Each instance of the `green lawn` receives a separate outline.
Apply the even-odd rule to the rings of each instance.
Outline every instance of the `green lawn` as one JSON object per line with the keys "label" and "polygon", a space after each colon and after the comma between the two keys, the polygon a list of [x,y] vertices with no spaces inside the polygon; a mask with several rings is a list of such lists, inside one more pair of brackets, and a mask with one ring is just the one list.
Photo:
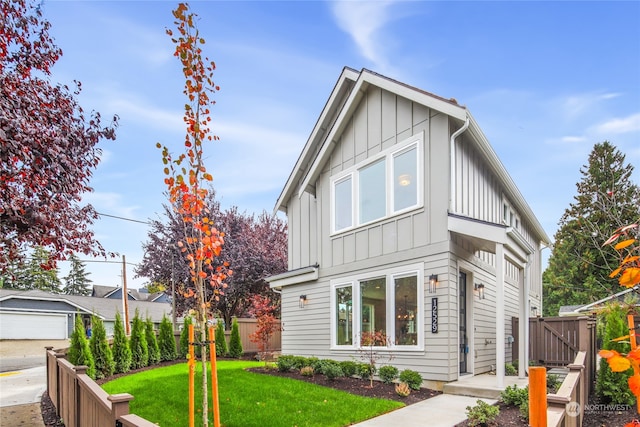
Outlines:
{"label": "green lawn", "polygon": [[[225,427],[332,427],[346,426],[404,406],[401,402],[362,397],[296,380],[247,372],[244,368],[262,366],[261,362],[231,361],[219,361],[218,366],[221,423]],[[129,375],[104,384],[103,389],[111,394],[130,392],[135,398],[130,404],[130,411],[163,427],[188,427],[188,369],[186,363],[174,365]],[[201,401],[198,391],[202,371],[196,368],[196,426],[202,419],[197,411]]]}

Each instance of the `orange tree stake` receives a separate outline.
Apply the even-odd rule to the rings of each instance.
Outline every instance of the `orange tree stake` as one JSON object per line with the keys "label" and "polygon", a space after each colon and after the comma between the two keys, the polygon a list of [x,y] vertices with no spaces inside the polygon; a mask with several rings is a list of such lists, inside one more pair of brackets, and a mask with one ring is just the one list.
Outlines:
{"label": "orange tree stake", "polygon": [[[637,348],[637,344],[635,330],[635,323],[633,314],[628,314],[627,319],[628,319],[629,335],[631,348],[631,352]],[[632,363],[634,370],[634,374],[637,375],[638,373],[638,363]],[[640,400],[636,399],[637,412],[640,414]]]}
{"label": "orange tree stake", "polygon": [[220,427],[219,399],[218,391],[217,367],[216,356],[215,339],[213,327],[209,326],[208,332],[211,358],[211,375],[212,379],[211,381],[212,395],[213,415],[214,427]]}
{"label": "orange tree stake", "polygon": [[189,370],[189,427],[194,427],[195,398],[194,393],[195,362],[194,339],[194,324],[189,324],[188,334],[189,340],[188,368]]}
{"label": "orange tree stake", "polygon": [[529,411],[530,427],[547,427],[547,400],[546,371],[546,367],[529,367]]}

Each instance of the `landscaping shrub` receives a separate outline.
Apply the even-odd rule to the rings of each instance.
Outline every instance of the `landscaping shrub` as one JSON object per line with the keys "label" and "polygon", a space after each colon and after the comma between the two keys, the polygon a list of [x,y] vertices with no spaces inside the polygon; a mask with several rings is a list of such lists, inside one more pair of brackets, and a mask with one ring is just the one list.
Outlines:
{"label": "landscaping shrub", "polygon": [[160,351],[160,361],[168,361],[175,360],[177,357],[176,341],[174,336],[172,323],[169,320],[164,314],[159,328],[159,337],[158,344]]}
{"label": "landscaping shrub", "polygon": [[558,375],[553,374],[549,374],[547,377],[547,388],[549,392],[554,393],[558,390],[561,385],[561,381],[559,379]]}
{"label": "landscaping shrub", "polygon": [[307,358],[303,356],[292,356],[293,366],[294,369],[301,369],[306,366],[310,366],[310,363],[309,363]]}
{"label": "landscaping shrub", "polygon": [[216,356],[223,357],[227,356],[228,350],[225,336],[225,332],[224,323],[223,319],[217,319],[216,329],[215,334],[215,338]]}
{"label": "landscaping shrub", "polygon": [[185,359],[189,351],[189,342],[188,333],[189,327],[192,323],[192,320],[190,316],[184,317],[183,327],[180,336],[178,352],[180,358]]}
{"label": "landscaping shrub", "polygon": [[331,360],[325,360],[320,363],[322,373],[330,380],[334,380],[336,378],[344,376],[344,374],[338,362]]}
{"label": "landscaping shrub", "polygon": [[357,366],[357,375],[363,379],[364,380],[368,380],[372,378],[372,377],[375,373],[375,366],[368,363],[358,363]]}
{"label": "landscaping shrub", "polygon": [[148,348],[146,338],[145,325],[139,316],[138,310],[136,310],[134,318],[133,318],[130,341],[130,346],[132,354],[132,359],[131,368],[134,369],[142,368],[148,366]]}
{"label": "landscaping shrub", "polygon": [[71,340],[69,349],[67,353],[67,360],[72,364],[76,366],[84,365],[88,367],[86,371],[87,375],[95,379],[95,367],[94,362],[86,336],[86,332],[84,328],[82,319],[80,314],[77,312],[75,322],[74,329],[71,336]]}
{"label": "landscaping shrub", "polygon": [[422,377],[417,371],[409,370],[408,369],[401,372],[399,376],[399,380],[408,384],[411,389],[416,390],[420,389],[423,381]]}
{"label": "landscaping shrub", "polygon": [[295,356],[287,355],[282,355],[280,356],[279,356],[276,362],[277,368],[280,372],[288,372],[292,370],[295,366],[294,360]]}
{"label": "landscaping shrub", "polygon": [[342,361],[341,363],[340,361],[340,366],[343,372],[346,377],[351,377],[355,375],[356,375],[357,371],[358,363],[354,361]]}
{"label": "landscaping shrub", "polygon": [[233,358],[240,358],[243,353],[243,349],[239,332],[239,328],[238,323],[236,318],[234,318],[232,324],[232,328],[230,337],[229,350],[229,356]]}
{"label": "landscaping shrub", "polygon": [[392,383],[398,376],[399,372],[398,368],[388,365],[390,366],[383,366],[378,370],[378,374],[383,383],[388,384]]}
{"label": "landscaping shrub", "polygon": [[490,405],[483,401],[478,398],[476,406],[466,406],[466,413],[469,420],[469,426],[487,425],[491,423],[496,419],[499,414],[499,408],[496,406]]}
{"label": "landscaping shrub", "polygon": [[120,313],[116,312],[114,328],[114,335],[112,347],[112,352],[115,366],[114,373],[127,373],[130,369],[132,359],[132,355],[121,318]]}
{"label": "landscaping shrub", "polygon": [[305,359],[305,366],[311,366],[314,370],[315,373],[318,374],[322,373],[322,362],[319,358],[315,357],[310,357]]}
{"label": "landscaping shrub", "polygon": [[95,379],[99,379],[108,377],[112,375],[115,367],[112,352],[107,340],[105,328],[101,319],[96,316],[92,316],[92,335],[89,341],[89,347],[94,361],[95,369]]}
{"label": "landscaping shrub", "polygon": [[[596,394],[604,404],[614,404],[631,405],[635,403],[634,395],[631,392],[628,385],[628,379],[634,370],[631,368],[625,372],[612,372],[606,359],[602,358],[600,364],[596,380]],[[626,322],[626,313],[621,306],[616,303],[607,306],[602,312],[601,317],[605,323],[603,341],[603,349],[610,350],[614,350],[620,353],[627,353],[631,350],[628,342],[612,340],[629,334]]]}
{"label": "landscaping shrub", "polygon": [[401,397],[406,397],[410,395],[411,390],[407,383],[401,382],[403,383],[396,384],[395,389],[397,395]]}
{"label": "landscaping shrub", "polygon": [[517,375],[517,371],[515,367],[510,363],[506,363],[505,366],[505,375],[508,376],[515,376]]}
{"label": "landscaping shrub", "polygon": [[311,377],[314,375],[314,371],[312,367],[310,366],[306,366],[301,369],[300,370],[300,374],[304,376]]}
{"label": "landscaping shrub", "polygon": [[148,317],[145,323],[145,338],[147,343],[148,353],[148,366],[154,365],[160,363],[160,351],[153,323],[150,317]]}
{"label": "landscaping shrub", "polygon": [[500,397],[503,402],[507,405],[519,407],[525,402],[528,402],[528,387],[522,388],[518,388],[518,386],[514,384],[514,385],[506,387],[504,391],[501,392]]}

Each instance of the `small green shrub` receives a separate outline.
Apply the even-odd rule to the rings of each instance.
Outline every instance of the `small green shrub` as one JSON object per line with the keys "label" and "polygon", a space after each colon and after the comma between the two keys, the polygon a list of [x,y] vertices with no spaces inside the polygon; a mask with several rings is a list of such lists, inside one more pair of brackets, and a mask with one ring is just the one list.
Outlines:
{"label": "small green shrub", "polygon": [[314,370],[315,373],[318,374],[322,373],[322,363],[320,359],[316,357],[310,357],[305,359],[305,366],[311,366]]}
{"label": "small green shrub", "polygon": [[520,406],[519,404],[519,411],[521,415],[524,419],[528,421],[529,419],[529,402],[527,398]]}
{"label": "small green shrub", "polygon": [[236,318],[234,318],[232,324],[232,328],[230,337],[229,350],[229,356],[232,358],[240,358],[243,353],[243,349],[240,336],[238,323]]}
{"label": "small green shrub", "polygon": [[161,357],[160,353],[160,349],[158,343],[155,331],[154,325],[151,318],[147,317],[145,324],[145,335],[147,346],[148,352],[148,358],[147,362],[148,366],[154,365],[160,362]]}
{"label": "small green shrub", "polygon": [[95,370],[95,379],[99,379],[108,377],[113,374],[115,366],[112,352],[107,340],[105,328],[101,319],[93,314],[92,319],[92,335],[89,341],[89,347],[94,360]]}
{"label": "small green shrub", "polygon": [[416,390],[420,389],[423,381],[422,377],[417,371],[409,370],[408,369],[401,372],[399,376],[399,380],[408,384],[411,389]]}
{"label": "small green shrub", "polygon": [[303,367],[310,366],[308,362],[306,357],[302,356],[290,356],[292,357],[293,369],[297,369],[299,370],[303,368]]}
{"label": "small green shrub", "polygon": [[300,374],[304,376],[311,377],[314,375],[314,369],[310,366],[306,366],[300,369]]}
{"label": "small green shrub", "polygon": [[506,405],[520,407],[524,402],[528,402],[528,387],[522,388],[518,388],[518,386],[514,384],[514,385],[506,387],[504,391],[500,395],[501,399]]}
{"label": "small green shrub", "polygon": [[397,367],[391,366],[383,366],[378,370],[378,374],[383,383],[388,384],[392,383],[397,377],[398,379],[399,371]]}
{"label": "small green shrub", "polygon": [[125,373],[129,371],[132,359],[132,354],[129,346],[129,342],[125,333],[124,326],[119,312],[116,312],[114,327],[114,335],[112,347],[112,350],[115,367],[114,373]]}
{"label": "small green shrub", "polygon": [[138,310],[136,309],[132,324],[130,341],[130,346],[132,354],[132,360],[131,369],[138,369],[148,366],[149,356],[149,352],[146,337],[146,331],[145,322],[140,317]]}
{"label": "small green shrub", "polygon": [[519,361],[518,359],[514,359],[511,363],[515,369],[517,373],[519,366]]}
{"label": "small green shrub", "polygon": [[173,326],[171,322],[164,314],[160,324],[159,330],[158,343],[160,351],[160,357],[161,361],[169,361],[177,359],[177,351],[175,337],[173,331]]}
{"label": "small green shrub", "polygon": [[358,363],[357,368],[357,375],[363,379],[363,380],[367,380],[371,378],[375,373],[375,366],[371,365],[367,363]]}
{"label": "small green shrub", "polygon": [[558,376],[558,375],[553,374],[549,374],[548,376],[547,374],[547,389],[551,391],[549,392],[555,393],[559,388],[561,384],[561,382]]}
{"label": "small green shrub", "polygon": [[189,315],[184,318],[183,327],[180,336],[178,352],[178,356],[183,359],[186,358],[189,351],[189,338],[188,333],[189,327],[192,323],[192,319]]}
{"label": "small green shrub", "polygon": [[354,361],[342,361],[341,363],[340,361],[340,366],[343,372],[346,377],[351,377],[355,375],[356,375],[357,371],[358,363]]}
{"label": "small green shrub", "polygon": [[76,366],[84,365],[88,367],[86,374],[92,378],[95,378],[95,366],[94,361],[86,335],[81,315],[77,312],[75,322],[74,329],[71,336],[71,341],[69,349],[67,353],[67,360],[72,364]]}
{"label": "small green shrub", "polygon": [[395,389],[397,395],[401,397],[406,397],[410,395],[411,390],[407,383],[401,382],[403,383],[396,384]]}
{"label": "small green shrub", "polygon": [[513,376],[517,375],[517,371],[515,367],[510,363],[506,363],[505,366],[505,375],[509,376]]}
{"label": "small green shrub", "polygon": [[334,361],[325,361],[321,365],[322,369],[322,373],[330,380],[334,380],[336,378],[344,376],[344,374],[338,363]]}
{"label": "small green shrub", "polygon": [[215,340],[216,356],[221,357],[225,357],[228,352],[225,334],[224,322],[223,319],[217,319],[215,334]]}
{"label": "small green shrub", "polygon": [[280,356],[279,356],[276,362],[277,369],[281,372],[288,372],[295,368],[294,360],[295,356],[287,355],[282,355]]}
{"label": "small green shrub", "polygon": [[495,420],[499,414],[499,408],[496,406],[490,405],[483,401],[478,398],[476,406],[466,406],[466,413],[469,420],[469,426],[487,425]]}

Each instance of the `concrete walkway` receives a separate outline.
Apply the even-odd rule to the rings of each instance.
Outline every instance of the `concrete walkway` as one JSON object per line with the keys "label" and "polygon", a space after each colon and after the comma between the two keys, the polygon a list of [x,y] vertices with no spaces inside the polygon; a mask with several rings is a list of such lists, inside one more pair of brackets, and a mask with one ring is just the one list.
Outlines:
{"label": "concrete walkway", "polygon": [[[476,406],[478,398],[472,397],[446,394],[442,394],[423,401],[368,420],[354,425],[354,427],[451,427],[466,420],[466,406]],[[482,398],[482,400],[489,404],[493,404],[497,402],[496,400]]]}

